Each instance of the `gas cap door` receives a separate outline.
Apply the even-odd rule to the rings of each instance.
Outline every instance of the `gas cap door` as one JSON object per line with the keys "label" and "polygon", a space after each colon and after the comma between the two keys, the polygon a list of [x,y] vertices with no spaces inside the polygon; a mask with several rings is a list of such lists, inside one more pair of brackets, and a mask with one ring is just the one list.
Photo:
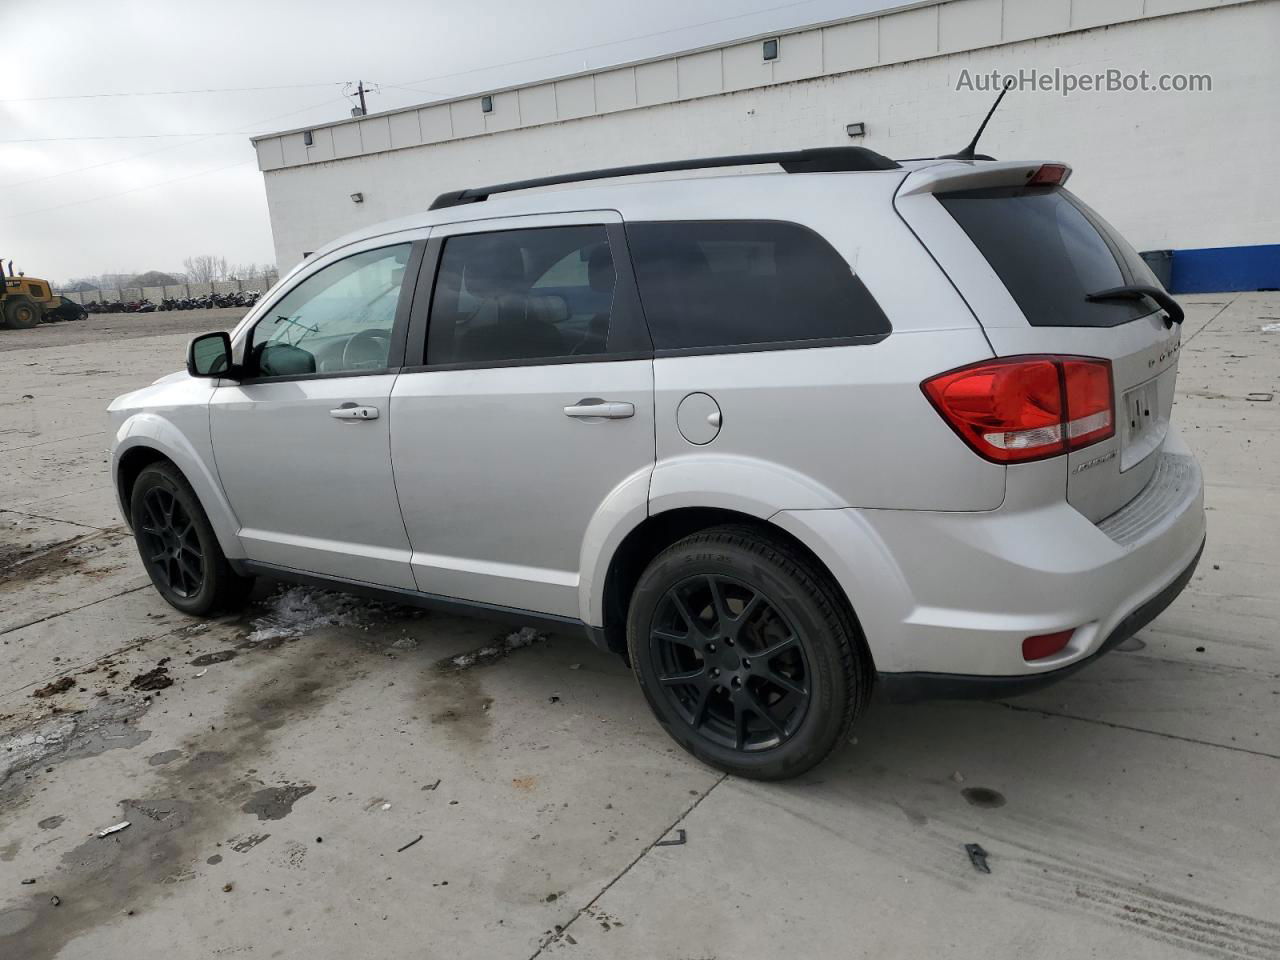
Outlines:
{"label": "gas cap door", "polygon": [[721,429],[722,421],[721,411],[715,399],[706,393],[696,392],[685,397],[678,406],[676,416],[678,428],[681,434],[689,443],[697,445],[706,445],[715,439]]}

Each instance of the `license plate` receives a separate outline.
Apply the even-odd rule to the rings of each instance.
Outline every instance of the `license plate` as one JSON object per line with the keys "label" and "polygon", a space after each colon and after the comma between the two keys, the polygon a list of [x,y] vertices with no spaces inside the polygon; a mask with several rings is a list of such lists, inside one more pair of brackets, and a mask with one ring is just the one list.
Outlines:
{"label": "license plate", "polygon": [[1124,447],[1130,449],[1136,446],[1145,446],[1152,433],[1156,431],[1160,419],[1158,381],[1154,379],[1147,383],[1126,392],[1123,399],[1123,406],[1120,412],[1120,425]]}

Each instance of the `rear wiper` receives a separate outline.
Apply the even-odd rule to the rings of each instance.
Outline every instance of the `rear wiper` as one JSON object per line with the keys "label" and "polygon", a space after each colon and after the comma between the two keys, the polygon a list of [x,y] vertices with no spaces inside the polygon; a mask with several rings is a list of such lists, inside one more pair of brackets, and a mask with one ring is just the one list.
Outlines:
{"label": "rear wiper", "polygon": [[1174,298],[1163,289],[1155,286],[1139,284],[1128,284],[1088,294],[1085,299],[1091,302],[1110,300],[1136,300],[1146,297],[1154,301],[1167,314],[1165,321],[1167,327],[1171,327],[1174,323],[1181,324],[1184,319],[1184,311]]}

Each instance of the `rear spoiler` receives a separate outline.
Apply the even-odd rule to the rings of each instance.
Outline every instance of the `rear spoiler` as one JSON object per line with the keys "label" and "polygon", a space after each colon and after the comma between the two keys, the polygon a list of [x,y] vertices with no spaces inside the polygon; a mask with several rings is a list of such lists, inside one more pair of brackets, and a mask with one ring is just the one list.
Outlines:
{"label": "rear spoiler", "polygon": [[1061,162],[1025,161],[943,161],[913,170],[904,180],[897,193],[899,197],[956,190],[1008,186],[1021,186],[1034,183],[1051,183],[1064,184],[1071,174],[1071,166]]}

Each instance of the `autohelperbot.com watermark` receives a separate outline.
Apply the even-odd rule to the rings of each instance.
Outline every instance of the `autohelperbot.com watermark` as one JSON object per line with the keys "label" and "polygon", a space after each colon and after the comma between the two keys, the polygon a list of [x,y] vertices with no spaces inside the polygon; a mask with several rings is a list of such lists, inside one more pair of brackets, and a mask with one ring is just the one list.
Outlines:
{"label": "autohelperbot.com watermark", "polygon": [[1198,73],[1155,73],[1145,70],[1134,72],[1113,68],[1098,72],[1077,72],[1055,68],[1051,70],[1024,68],[1014,71],[995,70],[975,73],[964,67],[957,78],[955,90],[960,91],[999,92],[1007,87],[1015,91],[1057,93],[1065,97],[1077,92],[1088,93],[1144,92],[1167,93],[1205,93],[1213,91],[1213,75]]}

